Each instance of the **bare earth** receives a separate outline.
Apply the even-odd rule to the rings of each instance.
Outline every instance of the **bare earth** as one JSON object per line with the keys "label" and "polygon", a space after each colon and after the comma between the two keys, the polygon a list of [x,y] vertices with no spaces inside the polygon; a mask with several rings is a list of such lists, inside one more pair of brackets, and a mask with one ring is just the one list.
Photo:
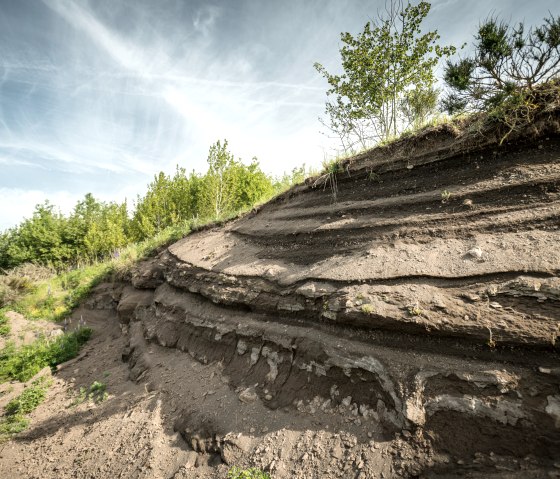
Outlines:
{"label": "bare earth", "polygon": [[[311,180],[239,220],[192,234],[136,267],[128,281],[101,284],[74,317],[82,316],[96,332],[79,357],[57,370],[47,401],[32,414],[30,429],[0,447],[0,478],[225,478],[231,465],[260,467],[276,478],[382,478],[415,477],[527,478],[560,477],[560,229],[560,141],[557,112],[552,112],[531,130],[501,146],[488,132],[475,142],[443,128],[351,160],[334,182],[327,176]],[[88,387],[95,381],[107,383],[108,400],[72,405],[80,387]],[[17,392],[0,395],[0,407]]]}

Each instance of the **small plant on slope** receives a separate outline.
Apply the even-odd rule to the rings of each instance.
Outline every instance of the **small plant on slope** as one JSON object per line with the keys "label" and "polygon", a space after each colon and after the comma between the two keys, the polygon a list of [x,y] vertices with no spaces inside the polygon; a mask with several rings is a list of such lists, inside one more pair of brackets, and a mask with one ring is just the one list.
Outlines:
{"label": "small plant on slope", "polygon": [[36,380],[19,395],[8,403],[5,408],[5,415],[0,420],[0,443],[8,439],[13,435],[18,433],[26,429],[29,423],[28,419],[25,416],[35,410],[45,399],[46,393],[52,382],[51,380],[43,377]]}
{"label": "small plant on slope", "polygon": [[234,466],[228,472],[228,479],[271,479],[271,477],[268,473],[264,472],[259,469],[255,468],[244,469],[244,470]]}
{"label": "small plant on slope", "polygon": [[76,406],[85,402],[90,399],[96,404],[103,402],[108,399],[108,394],[106,391],[107,387],[105,383],[98,381],[94,381],[89,388],[80,387],[78,394],[72,402],[68,407]]}

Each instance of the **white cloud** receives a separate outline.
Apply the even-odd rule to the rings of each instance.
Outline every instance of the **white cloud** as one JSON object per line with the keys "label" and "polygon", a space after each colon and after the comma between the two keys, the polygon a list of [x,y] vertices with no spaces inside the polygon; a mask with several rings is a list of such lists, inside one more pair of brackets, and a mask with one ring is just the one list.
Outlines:
{"label": "white cloud", "polygon": [[140,50],[129,44],[107,28],[88,10],[77,3],[70,0],[42,0],[46,5],[62,17],[77,29],[84,32],[108,54],[116,60],[122,66],[135,71],[140,72],[146,67],[146,62]]}
{"label": "white cloud", "polygon": [[198,9],[194,17],[193,22],[193,26],[195,30],[200,33],[205,37],[209,36],[217,18],[221,15],[222,9],[214,5],[205,5]]}

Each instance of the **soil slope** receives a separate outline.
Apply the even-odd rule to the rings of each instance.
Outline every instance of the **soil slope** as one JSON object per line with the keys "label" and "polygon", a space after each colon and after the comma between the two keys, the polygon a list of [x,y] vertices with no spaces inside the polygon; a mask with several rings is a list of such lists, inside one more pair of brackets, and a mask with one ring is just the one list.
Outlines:
{"label": "soil slope", "polygon": [[[192,234],[136,267],[127,283],[102,284],[77,314],[89,318],[97,332],[84,357],[57,373],[55,390],[37,413],[31,429],[0,451],[0,477],[159,477],[164,478],[225,477],[230,465],[261,467],[275,478],[480,477],[560,477],[560,275],[560,146],[559,111],[547,111],[528,129],[511,135],[502,145],[500,132],[490,129],[476,133],[443,126],[347,161],[340,173],[313,178],[239,220]],[[106,403],[82,405],[69,411],[60,408],[69,390],[97,379],[104,370],[110,396]]]}

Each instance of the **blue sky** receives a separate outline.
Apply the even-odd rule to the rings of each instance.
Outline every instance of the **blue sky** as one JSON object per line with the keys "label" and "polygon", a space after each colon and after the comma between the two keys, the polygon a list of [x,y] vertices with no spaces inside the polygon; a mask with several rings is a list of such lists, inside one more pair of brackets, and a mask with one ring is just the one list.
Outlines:
{"label": "blue sky", "polygon": [[[233,154],[248,161],[255,155],[265,170],[278,175],[304,163],[315,166],[332,153],[333,144],[322,133],[318,118],[324,111],[326,81],[312,68],[316,60],[332,71],[338,67],[339,32],[358,33],[385,3],[373,0],[230,0],[214,1],[166,0],[0,0],[0,230],[13,226],[32,213],[34,205],[48,198],[66,213],[87,191],[104,200],[133,201],[157,171],[172,172],[177,164],[190,170],[205,171],[208,147],[218,139],[227,138]],[[438,30],[444,43],[460,44],[471,39],[479,21],[492,13],[514,22],[523,20],[528,24],[539,24],[548,11],[558,15],[557,0],[509,1],[435,0],[424,28]]]}

